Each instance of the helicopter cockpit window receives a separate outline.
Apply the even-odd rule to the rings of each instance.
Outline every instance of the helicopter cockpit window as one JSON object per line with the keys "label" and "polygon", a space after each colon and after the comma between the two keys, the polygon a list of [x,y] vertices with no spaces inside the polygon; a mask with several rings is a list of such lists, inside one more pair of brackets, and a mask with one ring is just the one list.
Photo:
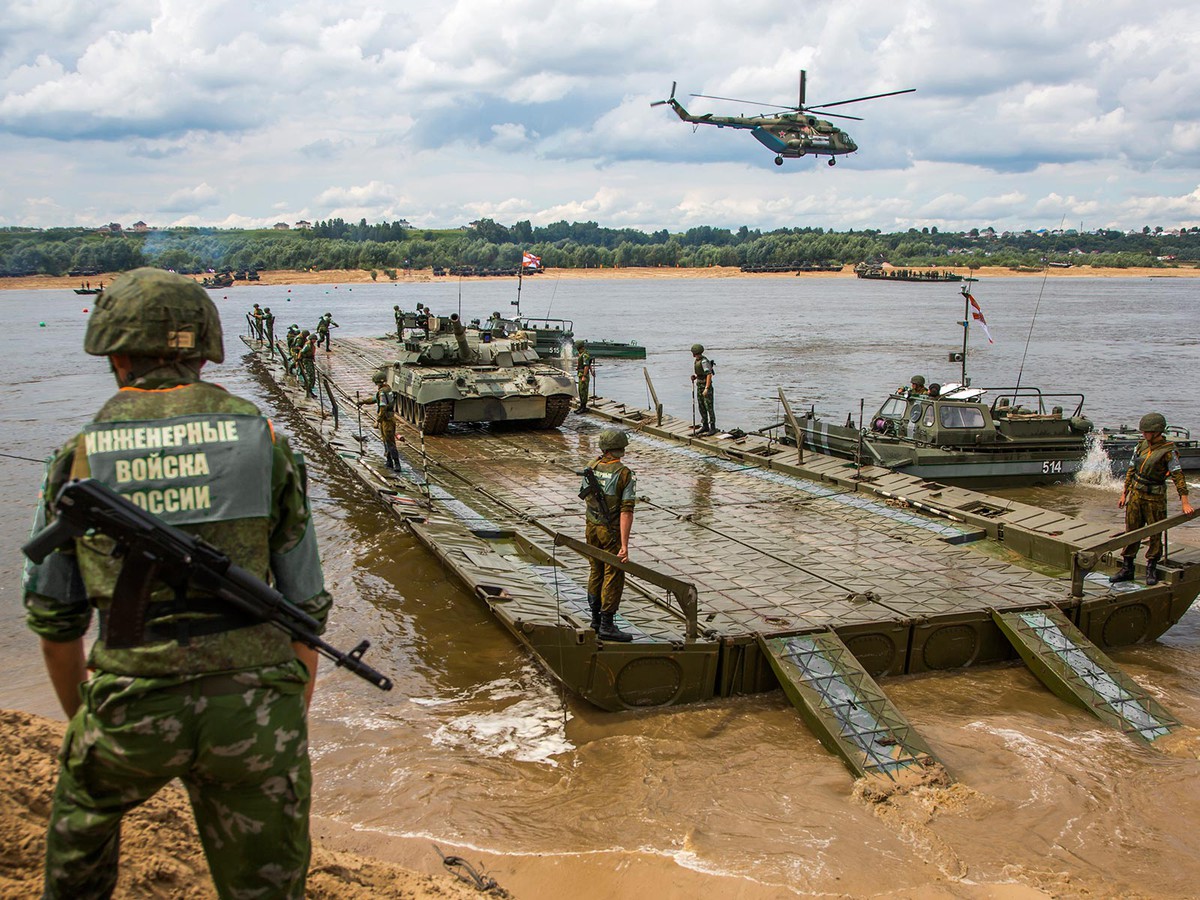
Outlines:
{"label": "helicopter cockpit window", "polygon": [[984,428],[984,418],[981,410],[973,406],[942,405],[940,409],[940,425],[945,428]]}

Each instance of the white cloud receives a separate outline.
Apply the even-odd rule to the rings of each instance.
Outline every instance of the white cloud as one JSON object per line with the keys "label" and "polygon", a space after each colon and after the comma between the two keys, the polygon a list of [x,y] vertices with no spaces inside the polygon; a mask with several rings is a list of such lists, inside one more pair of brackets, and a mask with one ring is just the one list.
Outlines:
{"label": "white cloud", "polygon": [[[735,13],[718,0],[626,0],[582,6],[532,0],[518,11],[499,0],[447,0],[435,16],[420,8],[360,0],[341,3],[136,0],[116,5],[12,0],[0,25],[0,224],[44,225],[107,221],[131,210],[137,219],[272,223],[288,209],[306,217],[405,218],[423,227],[457,225],[486,214],[501,221],[575,219],[651,228],[819,225],[825,227],[1054,227],[1062,215],[1132,228],[1170,216],[1179,224],[1200,224],[1195,192],[1200,173],[1200,27],[1185,0],[1097,0],[1081,15],[1058,1],[1027,6],[1018,17],[1001,4],[861,1],[856,4],[744,0]],[[689,126],[650,101],[664,98],[673,80],[689,109],[734,114],[754,108],[687,97],[692,92],[791,104],[801,67],[809,71],[809,101],[820,103],[910,86],[918,93],[836,109],[865,121],[833,120],[852,134],[862,150],[833,168],[807,158],[773,167],[771,154],[744,131]]]}

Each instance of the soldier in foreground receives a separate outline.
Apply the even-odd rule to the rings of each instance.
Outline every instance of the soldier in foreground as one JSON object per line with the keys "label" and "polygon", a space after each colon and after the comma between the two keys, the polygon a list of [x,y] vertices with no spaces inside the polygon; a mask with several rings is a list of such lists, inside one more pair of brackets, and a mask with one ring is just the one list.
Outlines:
{"label": "soldier in foreground", "polygon": [[396,440],[396,416],[399,397],[390,387],[384,374],[380,372],[374,375],[372,380],[377,386],[375,396],[358,401],[358,406],[374,403],[376,410],[376,425],[384,445],[385,463],[388,468],[399,469],[400,461]]}
{"label": "soldier in foreground", "polygon": [[[609,427],[602,430],[599,436],[600,457],[585,472],[579,495],[586,500],[586,539],[588,544],[617,556],[623,562],[629,558],[629,540],[632,528],[636,495],[636,476],[622,461],[628,442],[628,434],[623,430]],[[601,639],[622,642],[633,641],[633,635],[619,629],[613,621],[622,597],[625,578],[624,570],[590,558],[590,575],[588,585],[588,599],[591,615],[591,626]]]}
{"label": "soldier in foreground", "polygon": [[701,417],[701,426],[697,434],[706,436],[717,434],[715,420],[715,402],[713,382],[714,368],[713,362],[704,355],[704,346],[698,343],[691,346],[694,363],[694,370],[691,379],[695,387],[697,403]]}
{"label": "soldier in foreground", "polygon": [[[129,622],[134,604],[115,604],[144,573],[144,561],[113,557],[111,539],[90,533],[27,568],[23,594],[29,627],[39,636],[50,680],[69,721],[47,836],[45,898],[108,898],[116,884],[121,818],[176,777],[186,785],[213,880],[221,897],[303,897],[309,858],[310,769],[305,717],[316,676],[317,652],[273,627],[237,616],[223,602],[195,587],[173,591],[154,580],[143,617]],[[50,462],[34,526],[54,518],[51,500],[70,478],[96,478],[165,520],[225,550],[236,564],[267,580],[323,627],[331,603],[324,586],[300,462],[255,406],[198,377],[202,365],[224,360],[219,316],[206,291],[187,278],[145,267],[121,276],[100,296],[88,321],[84,350],[108,358],[120,389],[77,438],[70,440]],[[86,662],[83,642],[96,609],[101,631]],[[129,630],[141,637],[129,645],[109,640],[109,633]]]}
{"label": "soldier in foreground", "polygon": [[587,406],[590,395],[590,385],[593,372],[593,358],[586,348],[586,343],[581,341],[576,343],[577,353],[577,381],[579,400],[578,412],[583,412],[587,410]]}
{"label": "soldier in foreground", "polygon": [[[1139,429],[1143,435],[1132,456],[1117,508],[1125,508],[1125,530],[1131,531],[1167,518],[1166,480],[1171,477],[1180,497],[1182,510],[1186,515],[1194,512],[1188,496],[1188,487],[1174,443],[1165,438],[1166,420],[1162,414],[1151,412],[1140,418]],[[1146,558],[1146,586],[1156,585],[1160,579],[1158,564],[1163,552],[1162,533],[1149,537]],[[1111,583],[1133,581],[1135,560],[1141,541],[1128,544],[1123,550],[1121,568],[1109,579]]]}

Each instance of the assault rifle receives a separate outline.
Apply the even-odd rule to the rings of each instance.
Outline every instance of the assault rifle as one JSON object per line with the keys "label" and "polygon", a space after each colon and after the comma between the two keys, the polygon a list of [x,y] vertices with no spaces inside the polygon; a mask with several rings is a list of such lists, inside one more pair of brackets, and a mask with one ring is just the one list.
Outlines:
{"label": "assault rifle", "polygon": [[126,558],[114,595],[108,642],[110,646],[132,646],[139,643],[145,627],[152,583],[157,577],[175,589],[177,597],[184,595],[188,586],[209,593],[253,622],[268,622],[329,659],[384,691],[392,689],[392,681],[361,660],[370,644],[366,639],[346,654],[317,637],[319,623],[276,590],[233,562],[221,550],[186,532],[165,523],[94,479],[71,480],[60,490],[53,504],[58,518],[23,545],[22,552],[35,563],[41,563],[49,553],[92,530],[109,537],[118,545],[114,554]]}
{"label": "assault rifle", "polygon": [[599,505],[610,528],[619,528],[619,513],[611,509],[606,496],[592,468],[588,467],[583,470],[583,476],[586,486],[578,493],[580,498],[586,500],[592,496]]}

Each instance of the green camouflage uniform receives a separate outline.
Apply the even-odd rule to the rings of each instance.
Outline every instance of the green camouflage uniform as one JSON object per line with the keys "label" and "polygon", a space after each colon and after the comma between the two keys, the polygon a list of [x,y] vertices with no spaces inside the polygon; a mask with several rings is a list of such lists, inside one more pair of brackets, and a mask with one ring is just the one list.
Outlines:
{"label": "green camouflage uniform", "polygon": [[380,386],[373,397],[359,402],[359,406],[372,402],[376,410],[376,425],[384,445],[386,464],[390,467],[398,467],[400,462],[396,441],[397,426],[396,418],[399,396],[388,387]]}
{"label": "green camouflage uniform", "polygon": [[586,349],[580,349],[577,359],[577,379],[580,411],[586,410],[590,394],[590,382],[592,373],[593,357]]}
{"label": "green camouflage uniform", "polygon": [[303,385],[308,396],[315,397],[316,375],[315,356],[318,342],[315,336],[310,336],[298,350],[297,354],[299,370]]}
{"label": "green camouflage uniform", "polygon": [[[177,776],[187,787],[214,882],[221,897],[303,897],[310,847],[308,826],[311,786],[303,692],[309,677],[285,633],[267,624],[246,626],[213,609],[200,591],[189,591],[181,613],[171,590],[160,583],[152,595],[143,645],[123,650],[105,646],[106,622],[122,561],[111,557],[112,541],[93,535],[26,568],[24,599],[29,627],[46,641],[71,642],[84,636],[96,608],[102,626],[87,663],[93,676],[80,687],[82,705],[68,726],[47,840],[46,897],[108,897],[116,881],[121,817]],[[51,461],[34,525],[40,528],[53,514],[47,503],[70,477],[96,477],[161,518],[223,549],[237,565],[268,581],[323,626],[331,601],[325,590],[299,461],[254,405],[214,385],[183,377],[184,367],[164,367],[138,379],[111,399],[88,427]]]}
{"label": "green camouflage uniform", "polygon": [[709,385],[706,393],[707,378],[715,373],[712,361],[707,357],[701,354],[694,362],[695,387],[697,402],[701,418],[702,431],[716,431],[715,416],[715,377],[713,384]]}
{"label": "green camouflage uniform", "polygon": [[[1142,439],[1133,453],[1125,478],[1125,527],[1128,532],[1167,518],[1166,480],[1170,476],[1181,499],[1188,496],[1188,487],[1174,443],[1160,436],[1153,444]],[[1149,537],[1146,557],[1147,563],[1156,563],[1163,555],[1163,541],[1161,533]],[[1122,552],[1125,562],[1131,566],[1140,548],[1140,541],[1127,545]]]}
{"label": "green camouflage uniform", "polygon": [[266,339],[269,345],[274,345],[274,330],[273,328],[276,317],[267,307],[264,311],[263,321],[266,332]]}
{"label": "green camouflage uniform", "polygon": [[337,323],[333,322],[330,317],[322,317],[316,326],[317,344],[324,342],[326,351],[330,352],[330,327],[340,327]]}
{"label": "green camouflage uniform", "polygon": [[[636,496],[636,475],[620,459],[604,454],[590,466],[604,494],[604,506],[594,497],[588,497],[586,511],[586,539],[588,544],[616,555],[621,551],[619,521],[620,513],[634,511]],[[588,595],[600,598],[602,612],[615,614],[621,600],[625,578],[625,571],[591,558]],[[581,492],[587,487],[586,479],[581,485]]]}

